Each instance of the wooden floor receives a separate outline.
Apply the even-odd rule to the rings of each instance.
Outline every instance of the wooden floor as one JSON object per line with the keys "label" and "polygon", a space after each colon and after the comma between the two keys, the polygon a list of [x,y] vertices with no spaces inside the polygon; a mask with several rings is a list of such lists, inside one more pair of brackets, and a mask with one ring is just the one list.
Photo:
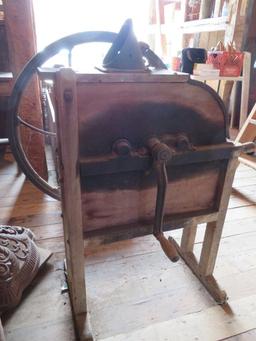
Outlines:
{"label": "wooden floor", "polygon": [[[240,165],[236,175],[232,197],[230,202],[215,274],[219,282],[229,295],[229,304],[224,307],[217,306],[202,286],[181,261],[174,264],[167,259],[153,237],[149,236],[125,242],[121,242],[87,251],[86,260],[86,276],[89,306],[91,321],[97,340],[114,341],[181,341],[200,340],[204,341],[219,340],[245,341],[256,340],[256,171]],[[2,317],[7,341],[75,341],[68,294],[61,291],[65,286],[63,267],[64,250],[60,203],[41,193],[25,180],[23,175],[17,176],[16,164],[7,158],[0,164],[0,224],[25,225],[33,230],[40,246],[51,250],[54,254],[26,292],[20,305],[16,310]],[[196,251],[200,251],[204,229],[201,225],[197,235]],[[171,235],[179,239],[181,233],[177,231]]]}

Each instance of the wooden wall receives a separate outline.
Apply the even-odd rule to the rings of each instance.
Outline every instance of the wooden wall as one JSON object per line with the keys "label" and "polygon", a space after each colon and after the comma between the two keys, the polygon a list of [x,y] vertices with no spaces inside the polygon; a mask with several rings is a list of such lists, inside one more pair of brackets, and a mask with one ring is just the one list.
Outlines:
{"label": "wooden wall", "polygon": [[[10,71],[13,72],[14,77],[16,77],[28,61],[36,52],[36,42],[34,20],[32,0],[7,0],[4,2],[5,18],[5,25],[7,36],[9,51],[9,59]],[[46,161],[44,147],[44,138],[37,133],[25,127],[22,131],[22,139],[25,151],[32,165],[40,175],[46,178],[47,176]],[[38,127],[42,127],[42,121],[40,97],[39,83],[36,77],[34,77],[27,88],[25,92],[20,106],[19,113],[25,120]]]}

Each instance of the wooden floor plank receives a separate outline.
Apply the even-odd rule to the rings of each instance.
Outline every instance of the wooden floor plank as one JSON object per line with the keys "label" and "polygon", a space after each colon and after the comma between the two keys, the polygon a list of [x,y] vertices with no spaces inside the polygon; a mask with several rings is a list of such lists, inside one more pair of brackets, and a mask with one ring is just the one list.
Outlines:
{"label": "wooden floor plank", "polygon": [[[238,170],[229,206],[215,272],[221,286],[225,288],[230,298],[230,304],[235,314],[231,316],[220,309],[182,261],[173,264],[165,257],[157,241],[151,236],[147,236],[87,250],[85,258],[89,306],[91,320],[97,339],[146,341],[169,340],[210,340],[209,335],[234,341],[245,341],[248,336],[254,340],[256,325],[255,311],[252,307],[255,302],[256,262],[256,173],[242,165]],[[8,160],[0,163],[0,223],[29,226],[37,237],[38,243],[41,247],[49,248],[54,254],[42,272],[36,278],[32,286],[24,296],[22,302],[14,312],[5,316],[3,320],[7,341],[44,340],[54,340],[71,341],[75,340],[69,299],[67,293],[61,295],[61,287],[64,282],[63,262],[64,248],[60,203],[41,193],[21,175],[17,177],[17,169],[14,163]],[[205,227],[201,224],[196,237],[195,251],[199,255]],[[182,232],[177,230],[171,233],[179,242]]]}
{"label": "wooden floor plank", "polygon": [[[111,245],[102,245],[99,252],[99,248],[87,248],[86,252],[87,258],[87,264],[107,261],[114,261],[119,259],[135,257],[143,254],[147,255],[156,252],[160,251],[159,242],[152,236],[147,236],[139,238],[131,240],[115,243]],[[246,235],[245,239],[251,238],[251,233],[254,237],[256,230],[256,217],[246,218],[228,222],[225,223],[222,242],[228,238],[232,238],[233,236]],[[196,237],[196,244],[202,244],[204,236],[204,225],[199,225]],[[170,235],[180,242],[181,234],[181,230],[176,230],[171,232],[167,232],[166,235]],[[240,242],[235,239],[232,242],[238,244],[233,247],[240,249]]]}
{"label": "wooden floor plank", "polygon": [[221,341],[251,341],[255,341],[256,339],[256,329],[252,329],[252,330],[233,336],[220,340]]}
{"label": "wooden floor plank", "polygon": [[7,341],[29,341],[27,340],[36,341],[76,341],[73,326],[73,322],[70,316],[66,320],[58,321],[59,322],[53,321],[48,321],[43,323],[39,323],[35,325],[27,326],[23,328],[9,329],[5,331]]}
{"label": "wooden floor plank", "polygon": [[8,219],[1,221],[2,225],[6,223],[12,225],[17,225],[29,227],[33,227],[58,224],[62,223],[61,213],[60,211],[54,212],[47,213],[30,214],[30,212],[27,212],[27,215],[22,214],[19,216],[10,216]]}
{"label": "wooden floor plank", "polygon": [[256,319],[256,295],[252,296],[230,302],[229,313],[219,306],[212,307],[203,311],[199,310],[197,313],[168,321],[153,324],[145,328],[129,333],[125,333],[104,339],[104,341],[140,341],[144,340],[151,341],[173,341],[174,339],[178,341],[191,340],[206,341],[216,341],[245,331],[255,327]]}
{"label": "wooden floor plank", "polygon": [[[129,256],[118,250],[122,257],[118,260],[113,258],[100,262],[98,257],[98,263],[92,263],[95,259],[87,257],[87,279],[88,297],[91,305],[92,317],[92,324],[102,337],[123,331],[127,332],[157,322],[173,319],[183,315],[192,314],[200,310],[216,304],[182,261],[173,265],[164,255],[159,247],[159,251],[151,254],[145,253],[141,255]],[[249,244],[245,244],[241,253],[237,254],[236,250],[243,241],[241,234],[234,243],[238,245],[232,246],[234,238],[230,238],[231,243],[225,248],[221,247],[216,269],[216,276],[220,283],[227,291],[231,300],[255,294],[256,270],[255,264],[256,254],[255,248],[252,252]],[[95,281],[104,285],[95,286]],[[133,252],[131,244],[129,251]],[[234,286],[234,278],[236,278],[236,282]],[[255,239],[251,244],[255,244]],[[226,250],[231,250],[228,254]],[[119,320],[122,315],[122,321]]]}

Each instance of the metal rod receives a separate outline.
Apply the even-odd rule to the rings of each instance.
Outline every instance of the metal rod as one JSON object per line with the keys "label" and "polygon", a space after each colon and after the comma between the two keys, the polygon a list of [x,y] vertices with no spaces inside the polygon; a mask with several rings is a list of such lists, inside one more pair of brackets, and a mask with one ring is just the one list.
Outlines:
{"label": "metal rod", "polygon": [[72,49],[71,47],[68,51],[68,66],[71,67],[72,67]]}
{"label": "metal rod", "polygon": [[163,232],[163,227],[164,209],[166,193],[168,183],[168,179],[166,167],[166,163],[171,159],[172,155],[172,150],[166,144],[162,143],[156,138],[152,138],[148,140],[147,145],[151,152],[152,156],[154,160],[154,166],[156,170],[157,176],[157,194],[156,203],[154,224],[153,229],[153,234],[159,242],[164,252],[169,259],[173,262],[179,261],[179,257],[175,247],[165,236]]}
{"label": "metal rod", "polygon": [[56,133],[51,132],[47,131],[44,130],[34,126],[31,124],[25,121],[19,116],[17,116],[19,122],[27,127],[32,129],[42,134],[47,135],[53,136],[56,137]]}
{"label": "metal rod", "polygon": [[155,168],[157,172],[157,195],[155,212],[154,227],[153,233],[156,235],[163,232],[162,231],[163,220],[164,206],[165,202],[166,190],[168,182],[166,167],[165,162],[156,162],[155,167]]}
{"label": "metal rod", "polygon": [[217,92],[219,95],[220,88],[221,80],[218,80]]}

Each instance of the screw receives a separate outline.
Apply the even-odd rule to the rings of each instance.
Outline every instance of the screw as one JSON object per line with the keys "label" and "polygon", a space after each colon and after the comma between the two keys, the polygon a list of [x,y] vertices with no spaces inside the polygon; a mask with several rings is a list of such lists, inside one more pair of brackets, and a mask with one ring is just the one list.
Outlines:
{"label": "screw", "polygon": [[67,102],[72,102],[73,98],[73,93],[71,89],[65,89],[64,92],[64,100]]}

